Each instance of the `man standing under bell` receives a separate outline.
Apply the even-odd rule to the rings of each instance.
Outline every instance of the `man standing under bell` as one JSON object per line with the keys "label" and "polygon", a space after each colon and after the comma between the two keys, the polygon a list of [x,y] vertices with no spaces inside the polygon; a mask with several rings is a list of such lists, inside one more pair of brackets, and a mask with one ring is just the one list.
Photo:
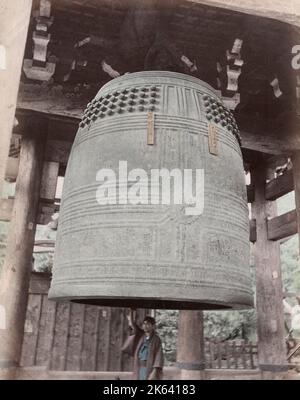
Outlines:
{"label": "man standing under bell", "polygon": [[162,374],[164,359],[161,340],[155,331],[155,320],[153,317],[147,316],[143,319],[142,330],[137,324],[135,319],[134,311],[130,309],[130,313],[128,317],[129,325],[132,329],[132,333],[127,340],[123,347],[123,351],[127,352],[134,357],[134,365],[133,367],[134,379],[139,380],[158,380],[162,379]]}

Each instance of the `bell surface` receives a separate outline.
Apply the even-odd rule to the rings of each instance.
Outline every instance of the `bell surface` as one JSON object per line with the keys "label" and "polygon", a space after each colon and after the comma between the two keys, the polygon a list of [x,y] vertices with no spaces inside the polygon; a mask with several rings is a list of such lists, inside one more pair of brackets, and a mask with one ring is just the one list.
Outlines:
{"label": "bell surface", "polygon": [[212,87],[198,79],[184,74],[162,71],[147,71],[123,75],[104,85],[86,109],[73,145],[65,176],[56,243],[53,274],[49,298],[106,306],[168,309],[214,309],[247,308],[253,305],[252,287],[249,263],[249,221],[245,177],[237,127],[232,115],[223,104]]}

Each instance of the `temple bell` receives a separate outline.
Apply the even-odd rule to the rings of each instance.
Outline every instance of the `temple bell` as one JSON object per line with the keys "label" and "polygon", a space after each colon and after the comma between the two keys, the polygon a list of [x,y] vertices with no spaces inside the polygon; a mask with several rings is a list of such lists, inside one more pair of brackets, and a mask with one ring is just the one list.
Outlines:
{"label": "temple bell", "polygon": [[56,243],[52,283],[48,298],[105,306],[170,309],[237,309],[251,307],[253,302],[249,263],[249,222],[245,178],[238,128],[230,111],[225,107],[213,88],[199,79],[184,74],[162,71],[147,71],[123,75],[104,85],[86,109],[74,142],[66,171]]}

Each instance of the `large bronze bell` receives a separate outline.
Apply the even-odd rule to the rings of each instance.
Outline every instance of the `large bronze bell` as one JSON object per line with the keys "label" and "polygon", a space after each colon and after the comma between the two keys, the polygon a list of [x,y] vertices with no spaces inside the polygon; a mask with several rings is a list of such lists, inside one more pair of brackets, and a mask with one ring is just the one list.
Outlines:
{"label": "large bronze bell", "polygon": [[[252,305],[252,295],[249,262],[249,228],[245,178],[237,126],[232,116],[209,85],[191,76],[170,72],[151,71],[128,74],[113,80],[101,88],[94,100],[87,106],[74,143],[66,172],[56,244],[53,277],[49,297],[56,300],[69,300],[82,303],[124,307],[186,309],[209,309],[244,308]],[[159,179],[162,168],[164,177]]]}

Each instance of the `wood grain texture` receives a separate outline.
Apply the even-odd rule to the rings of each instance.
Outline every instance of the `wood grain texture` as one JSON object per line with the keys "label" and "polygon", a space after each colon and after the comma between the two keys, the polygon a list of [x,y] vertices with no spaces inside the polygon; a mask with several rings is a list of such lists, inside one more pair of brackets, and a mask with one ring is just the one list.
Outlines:
{"label": "wood grain texture", "polygon": [[291,211],[284,214],[273,218],[267,221],[268,239],[273,241],[278,240],[292,236],[298,232],[297,216],[296,210]]}
{"label": "wood grain texture", "polygon": [[252,205],[252,212],[253,216],[256,220],[257,239],[254,246],[254,256],[256,271],[256,302],[257,318],[258,350],[259,364],[272,366],[275,365],[284,365],[286,362],[286,354],[284,338],[285,334],[282,298],[282,286],[279,243],[268,240],[267,219],[276,216],[277,211],[275,202],[266,201],[265,196],[266,180],[272,176],[264,165],[258,165],[251,172],[251,180],[255,187],[255,200]]}
{"label": "wood grain texture", "polygon": [[[26,325],[28,332],[25,332],[22,350],[22,366],[44,366],[51,370],[64,371],[130,371],[132,367],[132,358],[122,353],[121,348],[129,332],[126,314],[127,310],[122,308],[113,309],[74,303],[58,303],[47,299],[50,282],[50,275],[45,273],[32,273],[29,291],[30,300],[28,304]],[[145,310],[138,310],[139,322],[143,319],[145,314]]]}
{"label": "wood grain texture", "polygon": [[292,157],[293,170],[294,186],[295,194],[295,198],[297,217],[297,222],[298,230],[297,228],[298,233],[299,243],[299,255],[300,253],[300,152],[295,152]]}
{"label": "wood grain texture", "polygon": [[68,330],[68,343],[66,359],[66,365],[65,369],[71,371],[81,371],[81,365],[82,346],[83,336],[84,320],[85,312],[85,305],[71,303],[70,308],[70,314]]}
{"label": "wood grain texture", "polygon": [[[4,306],[6,310],[7,324],[7,330],[0,330],[0,361],[10,365],[18,365],[20,361],[28,297],[28,293],[32,263],[32,255],[35,235],[39,196],[43,161],[46,127],[43,121],[36,121],[35,132],[32,132],[23,138],[20,156],[19,172],[16,185],[16,192],[7,241],[6,255],[3,267],[1,272],[0,289],[0,304]],[[37,130],[39,135],[35,137]]]}
{"label": "wood grain texture", "polygon": [[59,163],[57,162],[50,161],[45,161],[44,163],[40,194],[40,198],[44,200],[46,200],[50,202],[54,202],[56,192],[57,182],[59,170]]}

